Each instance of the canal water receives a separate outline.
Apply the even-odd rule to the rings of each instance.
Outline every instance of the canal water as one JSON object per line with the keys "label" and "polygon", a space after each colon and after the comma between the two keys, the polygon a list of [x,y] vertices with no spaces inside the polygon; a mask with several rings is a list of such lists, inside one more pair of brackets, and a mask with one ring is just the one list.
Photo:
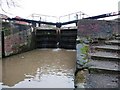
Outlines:
{"label": "canal water", "polygon": [[76,51],[74,50],[56,49],[38,49],[16,55],[5,58],[2,61],[2,87],[5,88],[74,88],[74,76],[76,60]]}

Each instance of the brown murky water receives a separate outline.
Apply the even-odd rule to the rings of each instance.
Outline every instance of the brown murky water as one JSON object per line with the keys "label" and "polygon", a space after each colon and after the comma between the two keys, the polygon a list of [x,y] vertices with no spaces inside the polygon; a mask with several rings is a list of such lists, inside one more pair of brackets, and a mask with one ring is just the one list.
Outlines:
{"label": "brown murky water", "polygon": [[74,75],[76,59],[76,51],[72,51],[61,49],[37,49],[35,50],[20,54],[9,57],[2,60],[2,78],[3,88],[74,88]]}
{"label": "brown murky water", "polygon": [[2,61],[0,57],[0,82],[2,82]]}

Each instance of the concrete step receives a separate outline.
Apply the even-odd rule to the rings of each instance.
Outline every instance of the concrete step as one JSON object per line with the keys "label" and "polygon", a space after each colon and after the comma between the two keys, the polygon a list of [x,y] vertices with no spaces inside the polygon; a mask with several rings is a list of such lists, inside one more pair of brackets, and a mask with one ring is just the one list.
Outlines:
{"label": "concrete step", "polygon": [[104,50],[113,52],[114,51],[120,51],[120,46],[116,45],[104,45],[100,46],[94,46],[95,49],[100,50]]}
{"label": "concrete step", "polygon": [[120,40],[109,40],[104,42],[107,44],[112,45],[119,45],[120,47]]}
{"label": "concrete step", "polygon": [[113,74],[101,73],[96,73],[92,74],[92,73],[88,75],[86,79],[86,86],[84,87],[89,88],[118,88],[119,84],[118,74],[114,74],[113,72]]}
{"label": "concrete step", "polygon": [[116,60],[120,61],[120,55],[119,57],[118,53],[105,52],[99,51],[98,52],[92,53],[91,53],[88,55],[92,58],[90,59],[95,59],[108,60],[112,60],[116,61]]}
{"label": "concrete step", "polygon": [[112,61],[108,61],[94,60],[90,60],[90,63],[89,61],[88,66],[91,66],[88,68],[92,69],[96,69],[106,71],[119,72],[120,72],[120,66],[119,68],[120,62]]}

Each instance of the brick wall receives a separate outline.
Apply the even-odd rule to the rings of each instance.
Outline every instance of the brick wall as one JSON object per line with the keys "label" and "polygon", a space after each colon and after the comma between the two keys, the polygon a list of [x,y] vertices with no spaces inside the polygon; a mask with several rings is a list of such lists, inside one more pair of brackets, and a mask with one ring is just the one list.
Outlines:
{"label": "brick wall", "polygon": [[3,23],[2,26],[2,30],[3,30],[5,35],[4,42],[5,42],[4,44],[5,52],[5,56],[7,56],[18,53],[32,49],[31,48],[32,36],[31,27],[26,25],[22,25],[13,23]]}
{"label": "brick wall", "polygon": [[114,21],[110,21],[100,20],[87,20],[83,19],[85,20],[80,20],[78,23],[78,36],[81,37],[85,37],[100,38],[106,38],[110,37],[114,34],[118,33],[118,23]]}

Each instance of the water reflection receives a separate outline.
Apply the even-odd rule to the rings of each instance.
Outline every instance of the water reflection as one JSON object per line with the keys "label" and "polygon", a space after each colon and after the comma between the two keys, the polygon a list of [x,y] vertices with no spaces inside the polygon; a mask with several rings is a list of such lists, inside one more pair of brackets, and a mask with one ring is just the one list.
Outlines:
{"label": "water reflection", "polygon": [[57,49],[55,50],[49,49],[37,50],[39,49],[35,50],[17,55],[13,56],[3,59],[2,66],[3,64],[3,83],[4,83],[3,87],[11,87],[16,88],[14,87],[21,88],[74,88],[74,74],[76,55],[76,51],[69,51],[62,49]]}
{"label": "water reflection", "polygon": [[0,82],[2,82],[2,59],[0,57]]}

